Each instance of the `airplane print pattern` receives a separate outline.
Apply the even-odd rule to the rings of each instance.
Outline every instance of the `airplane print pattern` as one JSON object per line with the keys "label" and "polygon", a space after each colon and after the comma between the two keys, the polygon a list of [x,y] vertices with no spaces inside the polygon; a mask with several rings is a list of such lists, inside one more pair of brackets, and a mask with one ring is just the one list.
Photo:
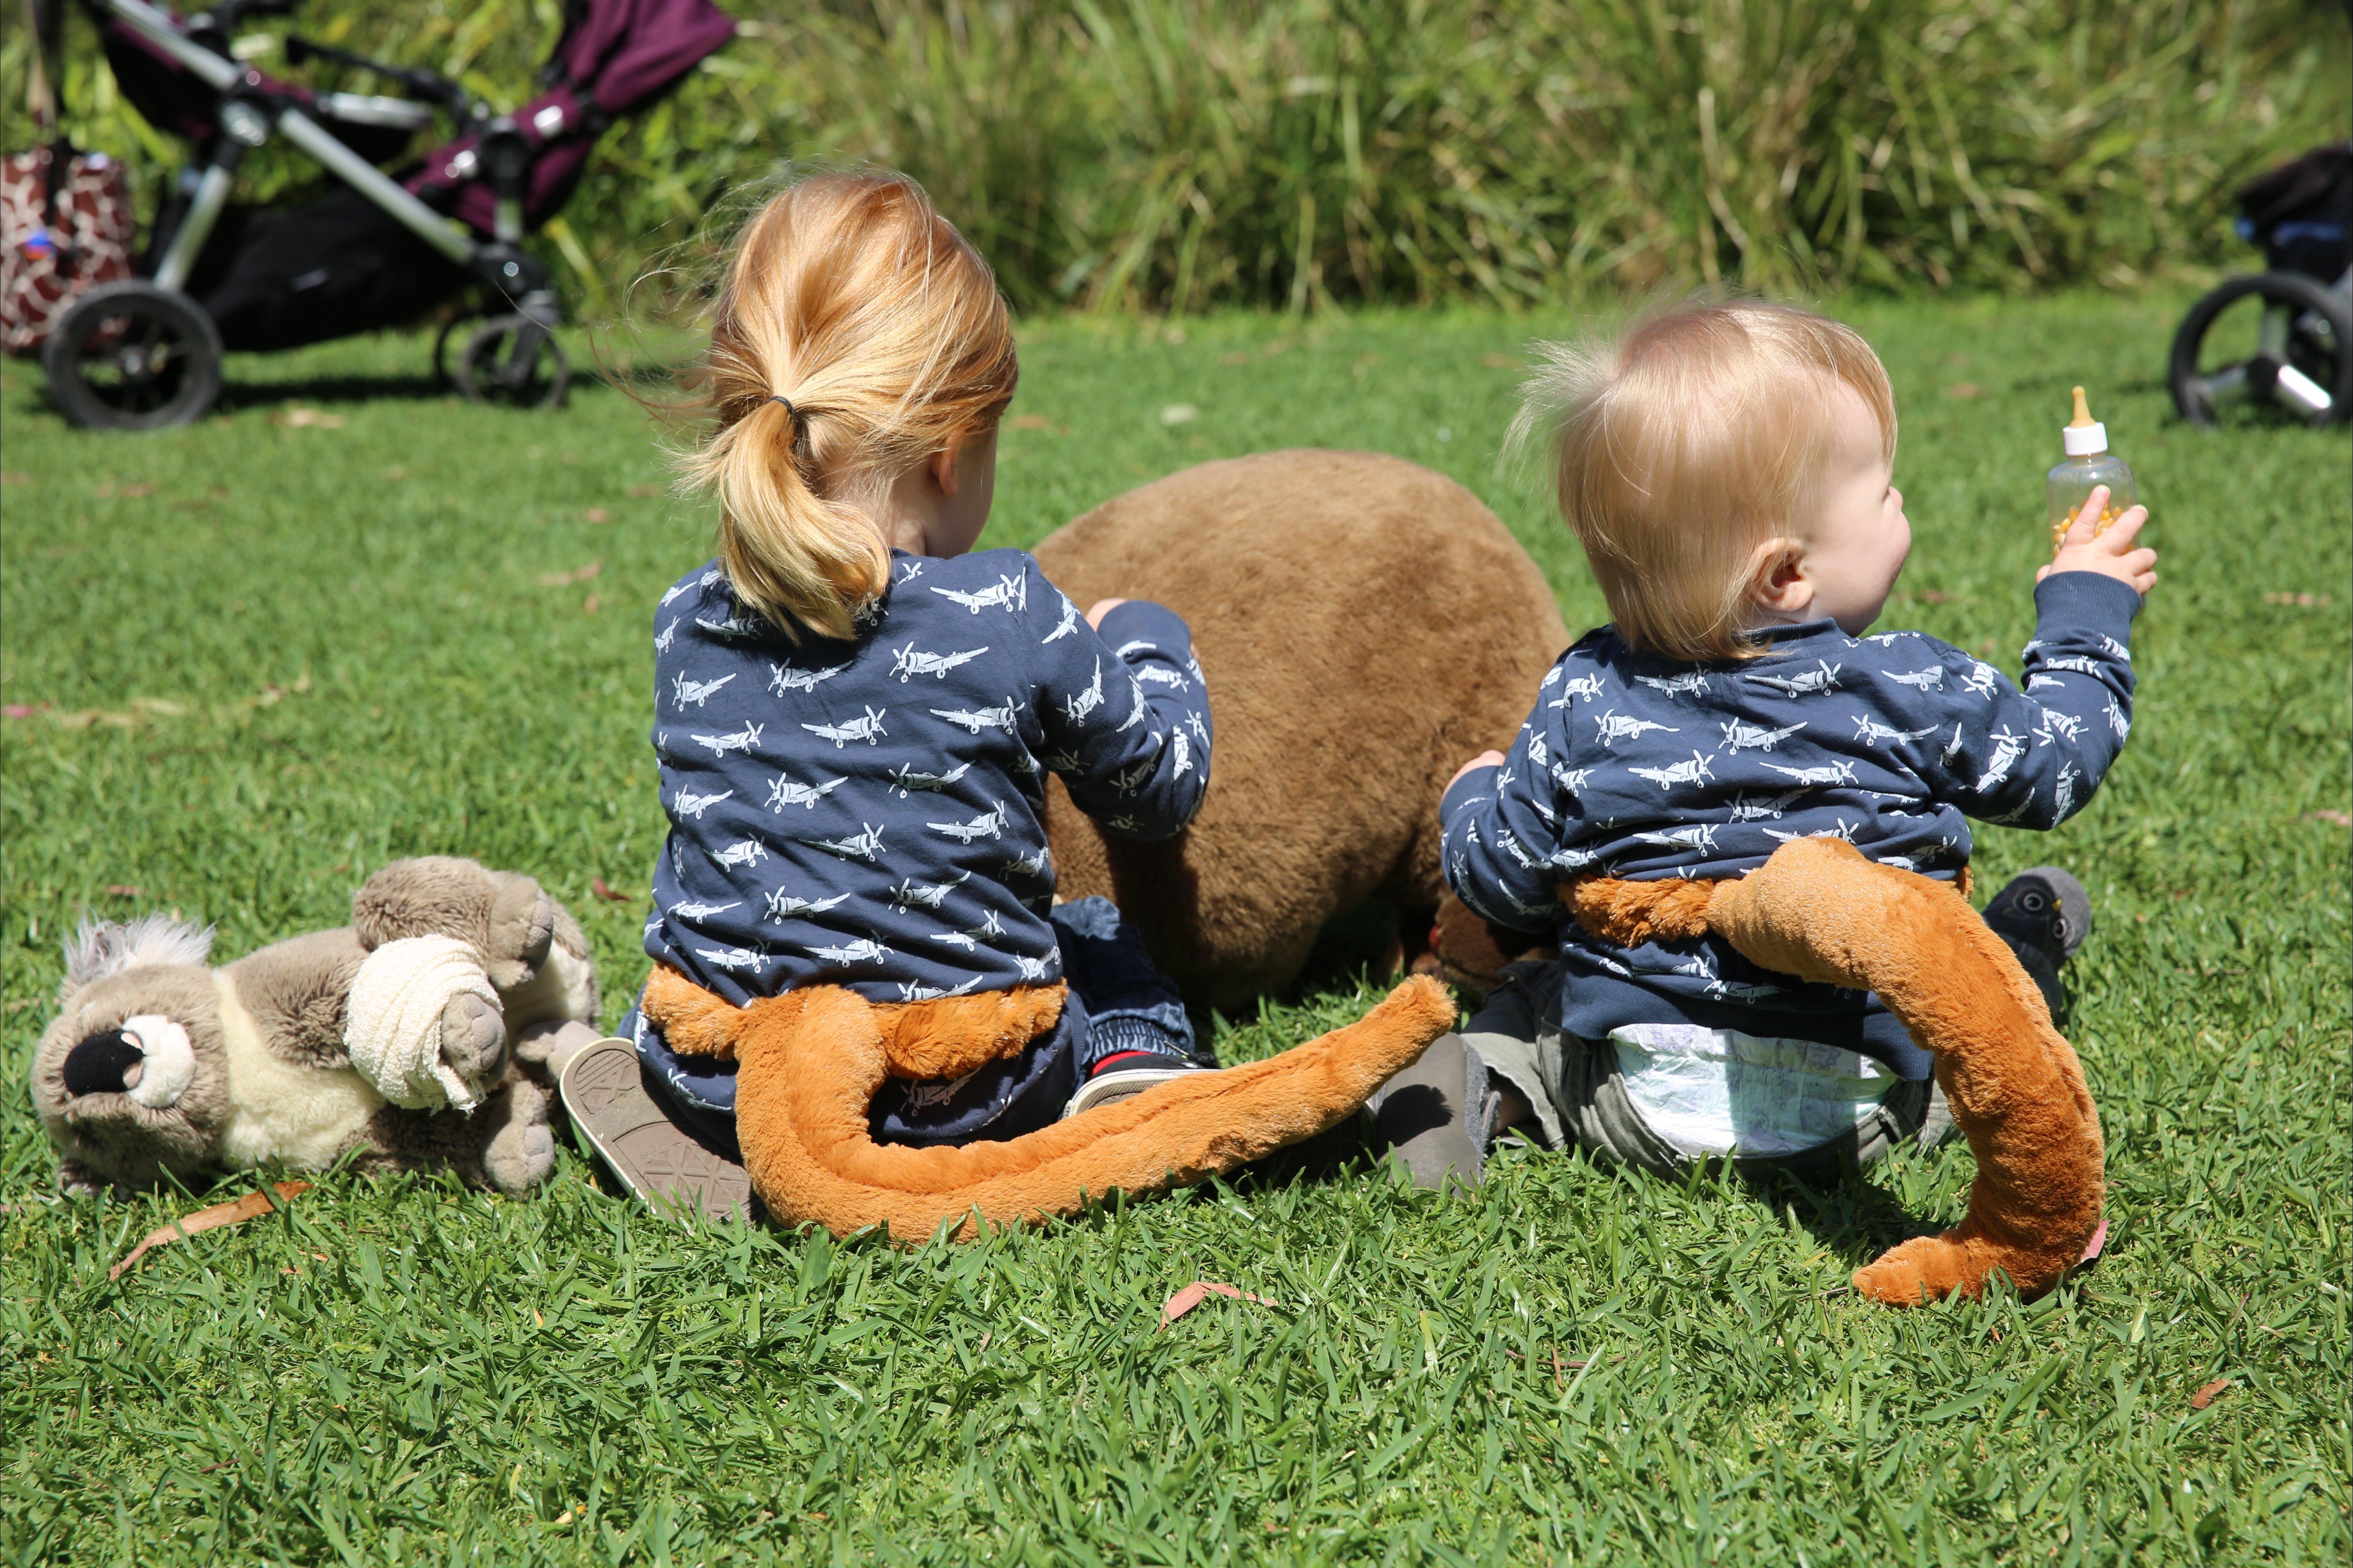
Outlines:
{"label": "airplane print pattern", "polygon": [[1056,885],[1043,826],[1045,770],[1061,773],[1076,804],[1116,833],[1153,839],[1178,833],[1195,816],[1208,784],[1212,729],[1205,681],[1183,619],[1160,605],[1135,601],[1111,611],[1098,633],[1024,552],[1001,549],[944,561],[894,552],[892,588],[860,620],[856,639],[790,641],[738,602],[716,563],[695,568],[668,592],[654,617],[657,708],[653,741],[670,835],[654,872],[647,953],[734,1004],[813,982],[845,984],[874,1002],[899,1003],[1060,979],[1062,962],[1046,914]]}
{"label": "airplane print pattern", "polygon": [[[2130,728],[2135,680],[2127,637],[2141,597],[2127,585],[2094,574],[2067,573],[2039,584],[2037,634],[2024,649],[2022,689],[1981,658],[1919,632],[1897,631],[1852,638],[1828,620],[1776,631],[1763,657],[1697,667],[1636,653],[1607,626],[1579,640],[1548,672],[1504,765],[1465,776],[1443,801],[1445,876],[1453,891],[1483,918],[1514,930],[1556,934],[1562,958],[1562,1027],[1589,1040],[1627,1024],[1685,1022],[1862,1048],[1925,1076],[1925,1059],[1870,996],[1770,975],[1716,940],[1624,949],[1599,942],[1562,917],[1555,885],[1588,871],[1631,879],[1741,877],[1795,837],[1837,836],[1875,860],[1949,881],[1969,863],[1972,819],[2047,830],[2084,807],[2120,752]],[[1768,1024],[1741,1014],[1758,1008],[1779,1015]]]}

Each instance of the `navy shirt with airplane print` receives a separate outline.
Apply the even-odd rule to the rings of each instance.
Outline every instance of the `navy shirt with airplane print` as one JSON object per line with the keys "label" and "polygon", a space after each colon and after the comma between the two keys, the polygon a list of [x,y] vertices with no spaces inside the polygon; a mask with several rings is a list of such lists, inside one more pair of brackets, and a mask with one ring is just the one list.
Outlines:
{"label": "navy shirt with airplane print", "polygon": [[1877,861],[1950,880],[1969,862],[1971,818],[2043,829],[2057,826],[2088,803],[2128,735],[2134,680],[2127,639],[2142,597],[2128,585],[2096,574],[2069,573],[2037,585],[2037,633],[2024,651],[2023,690],[1985,661],[1919,632],[1848,637],[1828,619],[1773,633],[1769,652],[1750,660],[1694,666],[1636,652],[1606,626],[1576,643],[1551,669],[1504,766],[1466,775],[1444,798],[1445,875],[1453,891],[1483,918],[1516,930],[1556,933],[1564,963],[1559,1023],[1566,1032],[1594,1040],[1628,1023],[1678,1022],[1841,1045],[1882,1058],[1907,1078],[1927,1077],[1928,1058],[1870,994],[1800,983],[1751,964],[1717,938],[1624,948],[1595,940],[1562,913],[1555,885],[1588,872],[1630,879],[1741,877],[1793,837],[1835,835]]}
{"label": "navy shirt with airplane print", "polygon": [[841,984],[874,1002],[895,1003],[1060,980],[1062,961],[1047,918],[1056,882],[1042,821],[1046,772],[1061,774],[1076,804],[1114,834],[1155,839],[1178,833],[1197,813],[1208,780],[1212,735],[1205,684],[1183,619],[1160,605],[1134,601],[1108,612],[1099,634],[1024,552],[997,550],[944,560],[894,552],[890,589],[860,615],[856,638],[791,641],[739,603],[717,563],[696,569],[670,589],[656,615],[656,750],[662,803],[672,826],[655,872],[647,953],[736,1005],[810,983]]}

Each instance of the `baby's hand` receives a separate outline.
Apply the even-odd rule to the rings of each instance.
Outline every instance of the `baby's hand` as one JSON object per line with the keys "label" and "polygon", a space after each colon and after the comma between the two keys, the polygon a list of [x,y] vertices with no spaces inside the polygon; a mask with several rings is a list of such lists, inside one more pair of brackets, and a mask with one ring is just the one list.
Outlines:
{"label": "baby's hand", "polygon": [[2055,573],[2084,571],[2106,575],[2126,584],[2146,596],[2156,582],[2154,549],[2132,547],[2148,515],[2146,508],[2136,504],[2094,536],[2094,524],[2110,498],[2109,488],[2103,486],[2093,490],[2073,521],[2052,563],[2037,570],[2037,583]]}
{"label": "baby's hand", "polygon": [[1492,749],[1482,752],[1461,766],[1450,780],[1446,787],[1449,791],[1465,776],[1482,768],[1501,766],[1507,760],[1503,752]]}
{"label": "baby's hand", "polygon": [[1131,601],[1124,598],[1114,598],[1099,599],[1085,613],[1085,618],[1091,627],[1099,630],[1103,618],[1111,610]]}

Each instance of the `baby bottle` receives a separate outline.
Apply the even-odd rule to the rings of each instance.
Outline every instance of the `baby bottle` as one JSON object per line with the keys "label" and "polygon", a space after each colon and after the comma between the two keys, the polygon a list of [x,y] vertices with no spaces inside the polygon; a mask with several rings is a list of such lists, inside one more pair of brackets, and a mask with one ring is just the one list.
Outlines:
{"label": "baby bottle", "polygon": [[2100,517],[2094,522],[2094,534],[2103,531],[2136,501],[2134,477],[2128,465],[2108,451],[2105,426],[2090,416],[2084,387],[2073,387],[2073,417],[2062,432],[2066,459],[2049,470],[2046,483],[2048,511],[2054,553],[2061,547],[2073,519],[2081,510],[2094,489],[2106,485],[2110,492]]}

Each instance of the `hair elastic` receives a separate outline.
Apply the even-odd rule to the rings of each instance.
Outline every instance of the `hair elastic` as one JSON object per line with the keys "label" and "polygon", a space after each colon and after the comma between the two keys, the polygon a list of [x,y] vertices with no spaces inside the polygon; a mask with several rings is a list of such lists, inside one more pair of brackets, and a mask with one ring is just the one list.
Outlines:
{"label": "hair elastic", "polygon": [[782,405],[786,408],[788,423],[797,425],[798,414],[791,400],[781,395],[775,395],[768,401]]}

